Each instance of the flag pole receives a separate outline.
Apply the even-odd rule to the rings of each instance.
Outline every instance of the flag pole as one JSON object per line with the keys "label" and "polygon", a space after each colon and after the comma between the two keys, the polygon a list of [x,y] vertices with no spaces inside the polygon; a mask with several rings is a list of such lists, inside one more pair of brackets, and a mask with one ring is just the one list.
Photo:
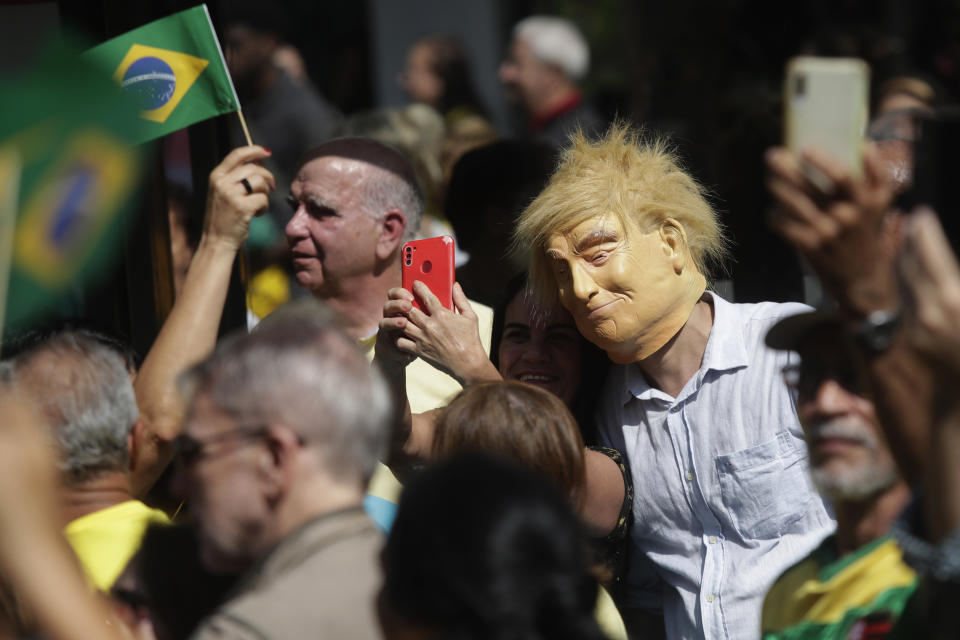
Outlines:
{"label": "flag pole", "polygon": [[239,118],[242,128],[245,137],[248,145],[252,146],[253,144],[249,131],[248,127],[242,112],[242,109],[238,109],[236,112]]}

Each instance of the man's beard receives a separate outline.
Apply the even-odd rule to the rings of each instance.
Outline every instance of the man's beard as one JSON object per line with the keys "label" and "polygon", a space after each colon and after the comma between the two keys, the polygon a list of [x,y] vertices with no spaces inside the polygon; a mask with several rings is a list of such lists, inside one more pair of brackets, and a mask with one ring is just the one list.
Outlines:
{"label": "man's beard", "polygon": [[889,458],[885,460],[878,455],[884,444],[879,441],[876,435],[869,430],[841,419],[833,419],[817,423],[809,428],[808,440],[823,438],[840,438],[855,441],[874,454],[857,463],[839,466],[835,464],[825,467],[811,466],[810,472],[814,485],[821,494],[833,500],[857,501],[865,499],[893,485],[898,477],[896,468]]}

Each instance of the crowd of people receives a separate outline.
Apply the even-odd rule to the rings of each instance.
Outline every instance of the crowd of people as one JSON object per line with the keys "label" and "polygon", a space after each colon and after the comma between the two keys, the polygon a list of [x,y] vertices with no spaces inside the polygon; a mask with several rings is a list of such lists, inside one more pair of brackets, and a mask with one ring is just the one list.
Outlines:
{"label": "crowd of people", "polygon": [[[589,49],[574,24],[537,15],[518,23],[499,75],[529,119],[526,138],[500,141],[472,84],[464,48],[450,36],[430,35],[412,44],[401,82],[422,111],[340,115],[330,105],[292,108],[311,92],[268,25],[234,23],[227,38],[238,89],[261,98],[248,113],[266,145],[239,145],[210,172],[204,221],[178,275],[176,302],[143,361],[114,337],[71,322],[6,342],[0,371],[0,638],[335,638],[804,639],[957,638],[960,626],[951,604],[960,590],[960,399],[951,386],[960,374],[960,265],[939,218],[955,215],[897,197],[911,188],[916,137],[942,115],[920,79],[887,82],[862,148],[862,172],[816,150],[769,149],[767,188],[778,205],[768,221],[799,254],[827,294],[819,309],[798,302],[742,304],[723,298],[710,286],[736,252],[710,199],[671,145],[623,121],[604,124],[577,89],[589,66]],[[257,216],[267,211],[286,237],[284,260],[301,297],[251,312],[251,327],[217,339],[231,274]],[[448,228],[466,251],[448,309],[423,282],[401,288],[401,246],[438,228]],[[295,135],[271,104],[313,126]],[[155,502],[161,477],[172,500]],[[272,126],[286,142],[270,143]]]}

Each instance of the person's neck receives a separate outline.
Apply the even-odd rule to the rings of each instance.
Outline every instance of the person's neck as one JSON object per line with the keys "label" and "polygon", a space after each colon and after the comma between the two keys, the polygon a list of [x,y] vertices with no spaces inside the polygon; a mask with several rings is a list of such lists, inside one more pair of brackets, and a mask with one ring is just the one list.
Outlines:
{"label": "person's neck", "polygon": [[289,534],[313,519],[345,509],[363,506],[363,492],[360,483],[334,482],[326,477],[321,478],[304,479],[297,482],[293,491],[284,496],[282,504],[278,505],[272,525],[265,533],[265,539],[268,543],[263,551],[278,544]]}
{"label": "person's neck", "polygon": [[340,283],[339,294],[327,297],[317,293],[316,297],[327,304],[339,313],[343,322],[344,329],[351,338],[359,341],[375,333],[382,317],[383,307],[390,289],[402,285],[399,266],[395,268],[388,268],[377,274],[368,274],[358,278]]}
{"label": "person's neck", "polygon": [[707,344],[713,324],[714,310],[711,302],[703,296],[694,306],[688,318],[679,331],[660,349],[638,363],[651,386],[661,390],[675,398],[679,395],[686,384],[701,367]]}
{"label": "person's neck", "polygon": [[62,494],[63,516],[63,522],[66,524],[78,518],[133,499],[128,476],[121,472],[109,472],[83,482],[64,486]]}
{"label": "person's neck", "polygon": [[887,534],[896,519],[907,505],[911,497],[910,489],[905,482],[899,480],[890,487],[862,500],[854,501],[836,501],[834,505],[837,520],[836,541],[839,552],[844,555],[858,549],[866,544]]}
{"label": "person's neck", "polygon": [[536,103],[529,105],[529,109],[532,120],[536,121],[551,115],[576,97],[580,96],[579,90],[575,85],[567,83],[562,83],[554,86],[546,93],[539,97]]}

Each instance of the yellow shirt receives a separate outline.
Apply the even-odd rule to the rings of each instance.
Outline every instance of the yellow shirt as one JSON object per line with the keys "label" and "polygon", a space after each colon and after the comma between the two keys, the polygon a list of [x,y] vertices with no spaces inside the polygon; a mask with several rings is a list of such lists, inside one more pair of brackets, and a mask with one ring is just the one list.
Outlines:
{"label": "yellow shirt", "polygon": [[152,523],[169,524],[171,520],[161,511],[150,508],[138,500],[131,500],[86,515],[71,521],[64,530],[64,535],[78,558],[90,583],[100,591],[108,591],[138,549],[147,526]]}

